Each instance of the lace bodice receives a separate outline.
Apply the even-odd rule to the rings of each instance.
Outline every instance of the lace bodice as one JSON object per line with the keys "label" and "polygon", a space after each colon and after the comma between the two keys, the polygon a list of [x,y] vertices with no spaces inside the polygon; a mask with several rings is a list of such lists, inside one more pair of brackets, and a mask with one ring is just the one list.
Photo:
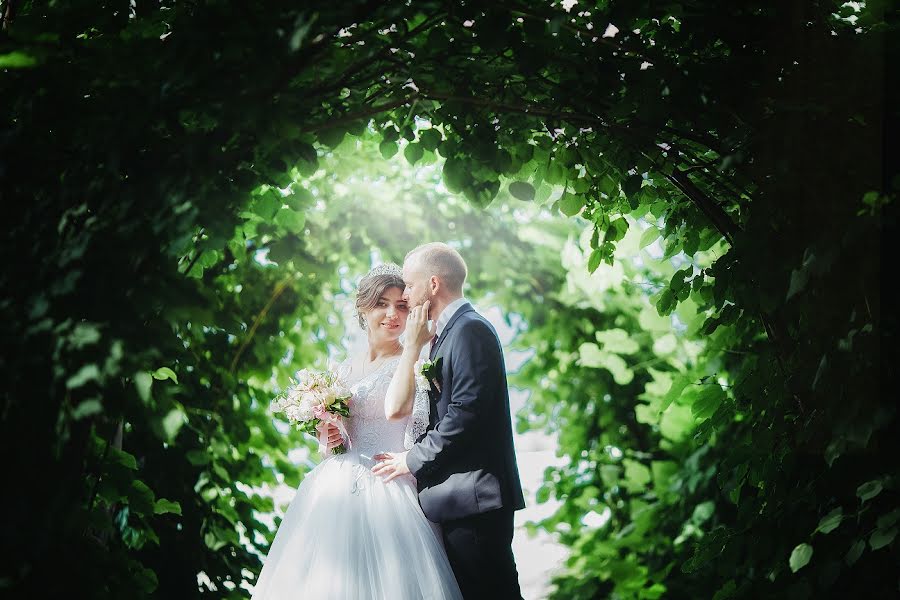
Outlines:
{"label": "lace bodice", "polygon": [[385,417],[384,407],[387,390],[400,359],[396,357],[388,360],[375,371],[353,383],[350,388],[353,396],[350,402],[350,418],[346,419],[347,427],[352,443],[351,453],[370,458],[381,452],[401,452],[410,448],[420,434],[425,432],[428,422],[428,404],[427,393],[422,390],[417,390],[412,415],[403,419],[389,420]]}

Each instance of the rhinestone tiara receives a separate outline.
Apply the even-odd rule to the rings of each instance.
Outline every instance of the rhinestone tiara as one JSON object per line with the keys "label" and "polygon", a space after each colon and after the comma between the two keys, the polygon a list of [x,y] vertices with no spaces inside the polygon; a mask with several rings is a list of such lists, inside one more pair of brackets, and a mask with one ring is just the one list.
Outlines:
{"label": "rhinestone tiara", "polygon": [[382,275],[394,275],[402,278],[402,271],[401,267],[394,263],[384,263],[376,266],[369,271],[364,277],[365,278]]}

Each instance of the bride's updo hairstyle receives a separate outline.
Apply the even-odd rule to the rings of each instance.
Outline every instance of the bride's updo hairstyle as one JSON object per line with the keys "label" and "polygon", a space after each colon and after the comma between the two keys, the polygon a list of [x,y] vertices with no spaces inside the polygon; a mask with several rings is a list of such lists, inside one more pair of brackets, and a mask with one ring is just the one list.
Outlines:
{"label": "bride's updo hairstyle", "polygon": [[366,324],[364,313],[376,307],[379,300],[387,289],[395,287],[404,290],[405,286],[402,276],[402,269],[394,263],[384,263],[373,268],[360,280],[357,291],[356,306],[358,322],[362,329],[366,331]]}

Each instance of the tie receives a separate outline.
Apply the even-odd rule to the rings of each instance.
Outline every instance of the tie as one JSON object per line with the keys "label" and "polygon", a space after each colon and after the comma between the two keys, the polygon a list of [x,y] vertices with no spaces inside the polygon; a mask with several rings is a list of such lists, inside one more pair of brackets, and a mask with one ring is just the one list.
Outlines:
{"label": "tie", "polygon": [[430,353],[432,353],[436,344],[438,339],[438,335],[435,335],[432,339],[430,345]]}

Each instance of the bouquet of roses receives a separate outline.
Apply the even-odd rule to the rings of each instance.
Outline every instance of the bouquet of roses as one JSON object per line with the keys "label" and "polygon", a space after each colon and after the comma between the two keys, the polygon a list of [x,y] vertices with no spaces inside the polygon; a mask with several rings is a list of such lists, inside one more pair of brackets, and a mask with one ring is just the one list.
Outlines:
{"label": "bouquet of roses", "polygon": [[[271,412],[284,414],[290,423],[296,425],[298,429],[317,437],[320,447],[320,452],[324,453],[327,446],[327,425],[332,424],[337,427],[349,448],[351,444],[349,436],[341,420],[341,416],[350,417],[349,402],[352,395],[345,382],[346,373],[333,368],[323,371],[304,369],[297,372],[288,387],[272,401]],[[346,452],[346,447],[342,444],[332,450],[333,455]]]}

